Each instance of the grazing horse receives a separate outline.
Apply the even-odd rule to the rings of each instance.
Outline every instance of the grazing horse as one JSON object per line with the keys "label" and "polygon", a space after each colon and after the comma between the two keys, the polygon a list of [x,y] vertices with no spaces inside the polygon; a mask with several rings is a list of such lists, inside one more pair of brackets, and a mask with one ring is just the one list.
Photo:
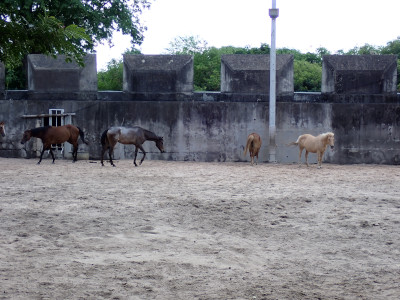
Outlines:
{"label": "grazing horse", "polygon": [[2,122],[0,122],[0,133],[3,138],[5,135],[5,124],[2,120]]}
{"label": "grazing horse", "polygon": [[261,147],[262,143],[260,136],[256,133],[252,133],[248,135],[247,142],[244,151],[243,155],[246,156],[247,151],[249,150],[249,152],[251,159],[251,165],[253,165],[254,161],[254,157],[256,157],[256,163],[257,165],[259,151]]}
{"label": "grazing horse", "polygon": [[51,155],[54,163],[55,157],[51,148],[51,144],[60,144],[66,142],[68,142],[73,145],[73,162],[77,161],[78,141],[79,135],[85,144],[89,144],[84,140],[84,134],[82,130],[78,127],[71,125],[66,125],[64,126],[58,126],[56,127],[52,126],[40,127],[28,130],[25,131],[21,141],[21,145],[30,140],[31,137],[40,138],[42,141],[43,147],[38,164],[41,164],[43,154],[45,150],[50,150]]}
{"label": "grazing horse", "polygon": [[306,150],[305,154],[305,158],[307,166],[309,166],[308,161],[308,156],[309,152],[313,153],[317,153],[318,168],[322,168],[322,158],[325,151],[328,145],[330,145],[332,150],[334,147],[334,133],[330,132],[321,134],[316,137],[309,134],[304,134],[299,136],[296,142],[292,142],[287,146],[294,145],[299,145],[299,164],[301,164],[301,155],[304,148]]}
{"label": "grazing horse", "polygon": [[138,126],[128,128],[126,127],[112,127],[106,130],[102,133],[101,140],[102,148],[101,163],[104,167],[103,160],[104,154],[108,148],[109,152],[109,157],[111,165],[115,167],[112,158],[113,149],[118,142],[122,144],[131,144],[135,145],[134,165],[137,166],[136,161],[137,155],[139,148],[143,154],[140,164],[144,161],[146,154],[145,150],[143,149],[142,144],[147,140],[154,141],[157,147],[161,153],[164,153],[163,141],[163,137],[159,137],[154,133],[148,130],[142,128]]}

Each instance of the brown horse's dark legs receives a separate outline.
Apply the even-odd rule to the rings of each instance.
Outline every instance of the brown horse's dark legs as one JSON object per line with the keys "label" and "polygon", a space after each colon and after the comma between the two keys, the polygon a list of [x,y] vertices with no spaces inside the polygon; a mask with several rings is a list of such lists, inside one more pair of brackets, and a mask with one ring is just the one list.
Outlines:
{"label": "brown horse's dark legs", "polygon": [[54,165],[55,161],[55,157],[53,152],[51,148],[50,149],[50,153],[52,157],[53,161],[52,162]]}
{"label": "brown horse's dark legs", "polygon": [[109,150],[109,147],[103,146],[102,150],[101,159],[101,165],[104,166],[104,162],[103,164],[104,158],[105,152],[106,152],[108,148]]}
{"label": "brown horse's dark legs", "polygon": [[78,145],[73,145],[73,152],[72,154],[73,162],[76,162],[77,160],[77,155]]}
{"label": "brown horse's dark legs", "polygon": [[135,147],[134,161],[134,165],[137,166],[136,161],[138,151],[138,147],[136,145]]}
{"label": "brown horse's dark legs", "polygon": [[112,158],[113,148],[109,147],[103,147],[101,155],[101,165],[104,166],[104,157],[105,153],[107,150],[108,148],[109,158],[110,164],[115,167],[114,162],[113,164]]}
{"label": "brown horse's dark legs", "polygon": [[106,149],[105,150],[103,146],[101,157],[101,165],[104,166],[104,163],[103,163],[105,151]]}
{"label": "brown horse's dark legs", "polygon": [[141,145],[137,146],[136,145],[135,156],[134,162],[135,166],[137,166],[136,162],[137,152],[138,154],[138,149],[139,149],[143,152],[143,156],[139,164],[140,165],[142,164],[145,158],[146,154],[146,153],[142,146]]}
{"label": "brown horse's dark legs", "polygon": [[112,158],[113,148],[109,147],[109,159],[112,166],[115,167],[114,162],[113,164]]}
{"label": "brown horse's dark legs", "polygon": [[40,158],[37,164],[40,164],[42,160],[42,158],[43,154],[45,150],[44,147],[41,153]]}

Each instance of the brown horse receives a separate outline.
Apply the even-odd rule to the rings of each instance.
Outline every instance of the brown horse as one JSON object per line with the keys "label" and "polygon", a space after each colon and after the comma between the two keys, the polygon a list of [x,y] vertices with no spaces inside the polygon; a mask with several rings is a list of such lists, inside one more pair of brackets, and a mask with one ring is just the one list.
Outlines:
{"label": "brown horse", "polygon": [[5,135],[5,124],[2,120],[2,122],[0,122],[0,133],[3,138]]}
{"label": "brown horse", "polygon": [[309,134],[304,134],[299,136],[296,142],[292,142],[287,146],[294,145],[299,145],[299,164],[301,164],[301,155],[304,148],[306,150],[305,154],[305,158],[307,166],[309,166],[308,161],[308,156],[309,152],[313,153],[317,153],[318,168],[322,168],[322,158],[325,151],[328,145],[330,145],[332,150],[334,147],[334,133],[330,132],[321,134],[316,137]]}
{"label": "brown horse", "polygon": [[55,159],[51,146],[53,144],[60,144],[66,142],[68,142],[73,145],[73,162],[77,161],[78,140],[79,135],[85,144],[89,144],[84,140],[84,134],[82,130],[78,127],[71,125],[66,125],[64,126],[58,126],[56,127],[52,126],[40,127],[28,130],[25,131],[21,141],[21,145],[30,140],[31,137],[40,138],[43,144],[43,147],[38,164],[41,164],[43,154],[45,150],[50,150],[51,155],[54,163]]}
{"label": "brown horse", "polygon": [[256,165],[258,162],[258,157],[259,151],[261,147],[262,143],[260,136],[256,133],[252,133],[248,135],[247,141],[243,155],[245,156],[248,150],[251,158],[251,165],[253,165],[254,161],[254,157],[256,157]]}
{"label": "brown horse", "polygon": [[101,140],[102,148],[101,163],[104,167],[103,160],[104,154],[108,148],[109,152],[109,157],[111,165],[115,167],[112,158],[113,149],[118,142],[122,144],[131,144],[135,145],[134,165],[137,166],[136,161],[137,155],[139,148],[142,152],[143,156],[140,162],[141,165],[144,159],[145,159],[146,153],[142,146],[143,143],[147,140],[155,142],[157,147],[161,153],[164,153],[163,141],[163,137],[159,137],[154,133],[148,130],[142,128],[138,126],[135,126],[130,128],[124,127],[112,127],[106,130],[102,133]]}

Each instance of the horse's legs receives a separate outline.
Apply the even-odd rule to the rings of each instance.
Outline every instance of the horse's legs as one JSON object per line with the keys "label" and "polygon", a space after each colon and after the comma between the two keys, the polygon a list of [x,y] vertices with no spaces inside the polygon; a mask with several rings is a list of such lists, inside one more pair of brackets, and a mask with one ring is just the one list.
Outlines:
{"label": "horse's legs", "polygon": [[299,155],[298,164],[301,165],[301,157],[303,149],[304,148],[299,148]]}
{"label": "horse's legs", "polygon": [[136,158],[138,150],[138,148],[143,152],[143,156],[139,164],[140,165],[141,165],[145,158],[146,154],[146,153],[142,146],[141,145],[137,145],[139,146],[136,146],[135,154],[135,158],[134,162],[135,166],[137,166],[136,163]]}
{"label": "horse's legs", "polygon": [[73,162],[76,162],[77,160],[77,154],[78,148],[78,144],[73,144],[73,152],[72,154],[73,158]]}
{"label": "horse's legs", "polygon": [[317,154],[318,164],[318,168],[321,168],[322,166],[322,155],[324,154],[318,151]]}
{"label": "horse's legs", "polygon": [[305,157],[307,168],[309,166],[308,161],[308,155],[309,153],[307,149],[305,153]]}
{"label": "horse's legs", "polygon": [[115,166],[112,160],[113,147],[109,146],[109,157],[110,163],[114,168]]}
{"label": "horse's legs", "polygon": [[103,159],[104,161],[104,155],[108,147],[107,146],[103,146],[101,156],[101,165],[104,166]]}
{"label": "horse's legs", "polygon": [[136,161],[138,150],[138,148],[139,147],[135,146],[134,161],[133,162],[135,166],[137,166]]}
{"label": "horse's legs", "polygon": [[40,158],[37,164],[40,164],[41,163],[43,154],[45,150],[44,146],[41,152]]}
{"label": "horse's legs", "polygon": [[50,146],[50,150],[49,150],[53,160],[52,164],[53,163],[54,165],[55,161],[55,157],[53,152]]}

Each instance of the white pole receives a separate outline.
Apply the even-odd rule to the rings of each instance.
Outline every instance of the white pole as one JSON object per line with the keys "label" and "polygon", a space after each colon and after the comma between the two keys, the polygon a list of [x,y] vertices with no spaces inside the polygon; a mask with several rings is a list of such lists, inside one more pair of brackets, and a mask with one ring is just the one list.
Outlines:
{"label": "white pole", "polygon": [[276,7],[276,0],[272,0],[272,9],[269,10],[269,15],[271,18],[271,40],[270,63],[270,87],[269,110],[269,162],[276,162],[276,143],[275,139],[276,135],[276,122],[275,118],[276,114],[276,19],[279,15],[279,11]]}

